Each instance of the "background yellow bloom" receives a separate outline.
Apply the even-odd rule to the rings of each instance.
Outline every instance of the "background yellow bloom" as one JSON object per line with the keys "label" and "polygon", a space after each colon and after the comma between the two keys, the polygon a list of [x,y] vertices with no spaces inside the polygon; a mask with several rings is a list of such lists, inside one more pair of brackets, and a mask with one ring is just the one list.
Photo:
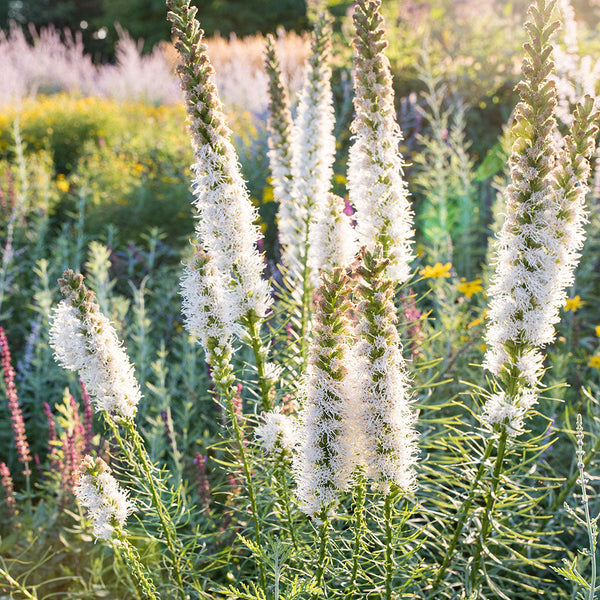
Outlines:
{"label": "background yellow bloom", "polygon": [[424,278],[437,278],[442,277],[449,278],[450,274],[449,272],[453,265],[449,262],[444,265],[437,263],[433,266],[427,265],[418,272]]}
{"label": "background yellow bloom", "polygon": [[565,312],[570,311],[575,312],[582,307],[584,303],[581,299],[579,295],[577,295],[573,298],[567,298],[565,302],[564,308]]}

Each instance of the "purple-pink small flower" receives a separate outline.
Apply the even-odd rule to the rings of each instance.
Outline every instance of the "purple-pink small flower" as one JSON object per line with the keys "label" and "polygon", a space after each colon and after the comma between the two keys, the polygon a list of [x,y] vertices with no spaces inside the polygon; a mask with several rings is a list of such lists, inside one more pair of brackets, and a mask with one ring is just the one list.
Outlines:
{"label": "purple-pink small flower", "polygon": [[3,371],[9,410],[11,417],[13,433],[18,459],[24,466],[23,473],[27,478],[31,473],[30,467],[31,457],[30,450],[26,435],[25,426],[18,398],[15,382],[15,372],[12,366],[10,351],[4,329],[0,326],[0,357]]}
{"label": "purple-pink small flower", "polygon": [[16,501],[13,484],[10,472],[7,466],[4,462],[0,462],[0,483],[4,491],[4,495],[6,511],[10,519],[14,518],[17,514]]}

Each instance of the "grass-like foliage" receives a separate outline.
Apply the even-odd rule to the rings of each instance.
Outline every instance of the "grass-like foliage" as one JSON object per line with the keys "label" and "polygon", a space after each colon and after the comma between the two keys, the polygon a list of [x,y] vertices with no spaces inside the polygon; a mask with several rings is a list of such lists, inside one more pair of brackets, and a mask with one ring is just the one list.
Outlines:
{"label": "grass-like foliage", "polygon": [[[324,12],[316,17],[297,100],[287,85],[280,45],[272,35],[266,39],[263,76],[270,96],[265,128],[237,132],[236,126],[259,122],[248,116],[229,119],[204,33],[189,0],[167,0],[189,136],[185,137],[179,107],[144,108],[60,95],[39,100],[0,121],[2,243],[0,273],[0,357],[4,384],[0,402],[0,593],[14,599],[95,598],[294,600],[317,599],[595,599],[597,595],[597,522],[600,509],[594,485],[600,448],[600,322],[592,306],[597,296],[597,240],[583,241],[600,231],[597,190],[590,181],[599,123],[593,88],[561,66],[576,54],[568,2],[560,2],[571,38],[567,53],[556,46],[559,12],[553,0],[535,0],[528,11],[518,103],[500,141],[477,168],[467,137],[468,103],[454,97],[427,55],[420,73],[427,90],[410,115],[420,126],[408,139],[398,121],[382,0],[357,0],[352,15],[353,64],[341,104],[335,79],[332,18]],[[500,194],[487,255],[478,182],[493,174]],[[336,135],[348,146],[348,160],[339,157]],[[269,184],[256,174],[269,161]]]}

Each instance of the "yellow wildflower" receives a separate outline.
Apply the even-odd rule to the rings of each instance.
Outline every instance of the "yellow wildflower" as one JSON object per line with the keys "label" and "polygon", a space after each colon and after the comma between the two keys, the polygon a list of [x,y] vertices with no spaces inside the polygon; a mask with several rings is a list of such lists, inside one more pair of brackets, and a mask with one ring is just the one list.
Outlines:
{"label": "yellow wildflower", "polygon": [[482,319],[480,318],[476,318],[471,322],[466,325],[466,328],[469,329],[476,326],[481,324],[482,323]]}
{"label": "yellow wildflower", "polygon": [[472,281],[467,281],[463,276],[457,286],[457,290],[470,300],[472,296],[476,293],[482,291],[482,279],[476,279]]}
{"label": "yellow wildflower", "polygon": [[57,177],[56,183],[59,190],[64,193],[68,192],[70,188],[70,185],[68,181],[66,181],[64,174],[59,174]]}
{"label": "yellow wildflower", "polygon": [[570,311],[575,312],[582,307],[584,303],[581,299],[579,295],[576,295],[573,299],[568,298],[566,299],[564,307],[565,312]]}
{"label": "yellow wildflower", "polygon": [[444,265],[437,263],[433,266],[427,265],[418,272],[424,278],[434,278],[436,279],[442,277],[449,278],[450,276],[449,272],[452,267],[451,263],[449,262]]}
{"label": "yellow wildflower", "polygon": [[269,202],[274,200],[274,196],[273,187],[269,185],[268,185],[263,188],[263,197],[262,199],[263,203]]}
{"label": "yellow wildflower", "polygon": [[589,358],[588,366],[593,368],[600,369],[600,355],[594,355]]}
{"label": "yellow wildflower", "polygon": [[596,336],[600,337],[600,325],[599,325],[595,327]]}

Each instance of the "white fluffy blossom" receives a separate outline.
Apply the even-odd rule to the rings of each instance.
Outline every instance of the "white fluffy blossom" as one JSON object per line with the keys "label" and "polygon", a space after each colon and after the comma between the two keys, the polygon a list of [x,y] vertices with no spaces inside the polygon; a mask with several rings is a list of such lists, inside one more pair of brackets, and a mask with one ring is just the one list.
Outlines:
{"label": "white fluffy blossom", "polygon": [[[185,15],[173,16],[173,34],[180,40],[175,43],[183,59],[178,68],[184,93],[195,162],[191,167],[195,175],[193,186],[194,197],[193,204],[196,210],[196,233],[199,243],[210,257],[213,271],[211,277],[221,281],[215,297],[222,305],[216,309],[222,316],[233,323],[253,311],[259,317],[264,317],[270,303],[268,283],[262,277],[264,262],[257,249],[257,243],[261,236],[256,221],[259,215],[250,200],[248,191],[242,177],[237,155],[231,141],[231,132],[226,124],[223,109],[214,81],[214,70],[206,53],[206,46],[202,42],[203,33],[189,8]],[[189,274],[185,278],[192,284],[193,276]],[[189,306],[194,302],[188,298]]]}
{"label": "white fluffy blossom", "polygon": [[492,427],[497,424],[504,424],[509,435],[512,437],[519,435],[523,430],[524,426],[524,418],[529,409],[537,402],[537,395],[535,391],[529,388],[523,388],[520,393],[516,398],[510,398],[502,391],[497,392],[489,398],[484,406],[482,417],[483,422]]}
{"label": "white fluffy blossom", "polygon": [[393,285],[390,279],[381,279],[381,270],[386,263],[365,252],[364,265],[360,268],[364,283],[358,288],[363,299],[357,307],[358,321],[356,328],[359,340],[353,350],[354,358],[352,362],[353,376],[357,393],[356,403],[359,408],[358,421],[361,432],[359,451],[361,460],[366,466],[366,475],[372,482],[373,488],[387,495],[394,484],[403,490],[412,490],[415,480],[415,466],[417,459],[417,434],[415,426],[417,416],[412,406],[409,378],[396,327],[396,311],[393,302]]}
{"label": "white fluffy blossom", "polygon": [[353,77],[355,117],[350,129],[354,134],[348,162],[348,181],[350,203],[355,207],[359,245],[364,245],[371,251],[378,242],[383,246],[384,255],[390,259],[388,274],[396,282],[404,282],[410,275],[409,263],[412,258],[413,217],[408,197],[407,186],[403,176],[404,163],[399,148],[402,136],[396,117],[389,59],[384,54],[387,43],[382,25],[383,20],[378,10],[373,11],[359,3],[355,9],[354,20],[356,29]]}
{"label": "white fluffy blossom", "polygon": [[330,48],[330,19],[322,13],[317,22],[311,40],[311,55],[308,59],[293,130],[293,172],[295,184],[292,188],[293,200],[288,220],[285,214],[279,214],[279,228],[283,232],[284,258],[290,267],[301,272],[308,232],[308,262],[312,273],[309,279],[317,281],[319,265],[319,239],[315,239],[314,224],[318,208],[327,204],[333,173],[333,165],[335,154],[335,139],[333,132],[335,121],[331,85]]}
{"label": "white fluffy blossom", "polygon": [[[572,285],[584,238],[585,202],[589,172],[588,158],[593,153],[597,125],[593,99],[587,95],[574,111],[569,135],[557,144],[555,113],[557,97],[556,88],[548,78],[554,67],[549,52],[549,41],[556,24],[547,25],[551,6],[539,9],[532,5],[528,29],[531,39],[523,64],[524,80],[520,83],[521,100],[516,109],[513,131],[515,135],[511,158],[511,183],[507,188],[506,219],[496,242],[496,268],[488,294],[490,299],[485,366],[494,374],[508,380],[505,390],[492,395],[485,406],[483,418],[488,424],[505,423],[509,435],[516,435],[523,429],[523,416],[534,402],[543,372],[543,347],[553,341],[568,287]],[[569,45],[576,44],[571,30]],[[563,10],[569,4],[563,1]]]}
{"label": "white fluffy blossom", "polygon": [[271,453],[279,448],[283,450],[290,451],[296,446],[298,440],[297,431],[297,423],[294,417],[276,411],[272,411],[263,415],[263,424],[255,428],[255,436],[264,449],[266,453]]}
{"label": "white fluffy blossom", "polygon": [[315,214],[312,243],[311,247],[313,251],[312,256],[314,270],[331,270],[336,267],[351,265],[358,248],[355,233],[350,217],[344,212],[345,204],[343,199],[330,192],[322,205],[316,207]]}
{"label": "white fluffy blossom", "polygon": [[214,262],[208,254],[199,249],[195,249],[193,258],[186,266],[181,282],[182,311],[186,328],[195,339],[208,351],[209,339],[215,339],[228,344],[234,334],[239,334],[238,313],[231,313],[231,304],[224,300],[226,293],[223,280],[215,270]]}
{"label": "white fluffy blossom", "polygon": [[126,519],[134,511],[134,504],[128,497],[127,492],[121,489],[117,481],[110,473],[109,468],[103,460],[98,457],[95,461],[88,455],[84,460],[81,467],[82,473],[75,487],[74,492],[79,504],[87,509],[93,528],[93,532],[97,539],[109,540],[113,535],[115,529],[120,530],[124,527]]}
{"label": "white fluffy blossom", "polygon": [[315,337],[311,344],[309,360],[302,399],[301,424],[299,431],[299,450],[295,457],[294,466],[297,483],[297,493],[302,509],[306,514],[318,517],[324,512],[330,512],[338,501],[339,491],[346,488],[356,464],[352,446],[356,436],[352,428],[356,423],[355,415],[351,412],[354,405],[352,399],[354,391],[347,374],[353,366],[349,361],[350,349],[348,340],[347,303],[347,280],[341,269],[335,269],[330,279],[325,279],[318,292],[322,295],[315,319]]}
{"label": "white fluffy blossom", "polygon": [[114,328],[103,314],[99,312],[97,305],[83,314],[80,309],[74,307],[69,300],[62,300],[56,308],[53,314],[50,332],[50,344],[60,365],[68,370],[77,371],[89,394],[97,411],[103,411],[120,418],[133,418],[141,396],[140,388],[126,353],[119,342]]}
{"label": "white fluffy blossom", "polygon": [[260,317],[265,316],[270,300],[268,282],[262,278],[264,264],[256,245],[260,235],[256,225],[257,213],[250,200],[247,189],[242,179],[235,151],[228,138],[218,140],[219,147],[224,153],[218,152],[209,144],[195,148],[196,163],[192,167],[196,175],[194,182],[194,203],[198,218],[196,226],[197,237],[214,261],[215,270],[222,276],[226,284],[223,299],[228,305],[224,308],[237,320],[252,310]]}

